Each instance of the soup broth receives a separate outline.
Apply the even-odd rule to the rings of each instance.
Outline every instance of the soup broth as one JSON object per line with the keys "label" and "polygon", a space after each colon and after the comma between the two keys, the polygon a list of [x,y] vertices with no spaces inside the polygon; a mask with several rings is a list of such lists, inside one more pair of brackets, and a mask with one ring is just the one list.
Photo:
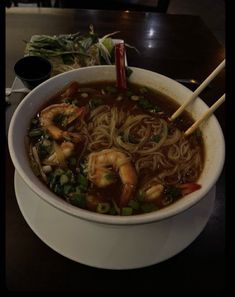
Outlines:
{"label": "soup broth", "polygon": [[117,89],[114,82],[105,81],[80,85],[74,82],[51,98],[41,108],[31,121],[28,134],[29,144],[28,149],[31,166],[37,176],[56,194],[75,206],[92,211],[112,215],[135,215],[158,210],[171,204],[186,195],[201,188],[197,181],[203,169],[204,157],[204,147],[202,135],[199,129],[190,136],[185,137],[183,132],[193,123],[193,119],[186,111],[174,121],[170,123],[169,118],[178,107],[176,102],[155,90],[140,85],[129,83],[127,90],[122,91]]}

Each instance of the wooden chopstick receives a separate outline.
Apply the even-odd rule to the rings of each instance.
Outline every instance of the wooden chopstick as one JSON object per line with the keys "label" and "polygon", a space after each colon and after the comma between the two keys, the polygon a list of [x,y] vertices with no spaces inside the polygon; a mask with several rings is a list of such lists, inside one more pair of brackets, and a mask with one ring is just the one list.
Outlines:
{"label": "wooden chopstick", "polygon": [[185,131],[184,135],[187,136],[191,134],[198,128],[200,124],[210,116],[225,100],[225,94],[224,94],[203,114],[201,118],[197,120],[194,124]]}
{"label": "wooden chopstick", "polygon": [[179,116],[190,103],[205,89],[208,85],[219,73],[225,66],[225,58],[217,67],[202,83],[193,93],[188,100],[181,105],[170,118],[171,121],[175,119]]}

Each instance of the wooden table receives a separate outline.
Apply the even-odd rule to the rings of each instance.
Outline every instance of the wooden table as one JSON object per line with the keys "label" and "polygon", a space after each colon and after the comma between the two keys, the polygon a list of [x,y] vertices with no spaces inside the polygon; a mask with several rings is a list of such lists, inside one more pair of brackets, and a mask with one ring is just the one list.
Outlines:
{"label": "wooden table", "polygon": [[[216,188],[216,199],[213,213],[206,227],[197,239],[187,248],[176,256],[162,263],[146,268],[127,271],[110,271],[88,267],[71,261],[52,250],[37,237],[26,223],[17,204],[14,189],[14,168],[10,159],[8,149],[6,144],[6,179],[7,183],[6,192],[6,283],[9,290],[79,290],[85,292],[96,291],[118,291],[123,292],[140,291],[166,292],[210,292],[218,293],[224,290],[225,286],[225,180],[224,171],[218,181]],[[96,32],[101,36],[108,33],[119,30],[118,38],[122,38],[128,43],[137,47],[141,55],[129,50],[127,54],[128,62],[130,66],[140,67],[155,71],[173,78],[193,78],[201,80],[207,77],[212,70],[224,59],[225,51],[198,16],[174,15],[159,14],[140,12],[50,9],[46,8],[12,8],[7,10],[6,17],[6,83],[9,88],[14,78],[13,67],[16,61],[22,57],[25,45],[22,40],[29,40],[33,34],[59,34],[64,33],[87,32],[89,25],[93,24]],[[225,85],[225,75],[223,71],[212,83],[212,88],[204,92],[200,95],[208,105],[224,93]],[[215,114],[224,130],[224,105]]]}

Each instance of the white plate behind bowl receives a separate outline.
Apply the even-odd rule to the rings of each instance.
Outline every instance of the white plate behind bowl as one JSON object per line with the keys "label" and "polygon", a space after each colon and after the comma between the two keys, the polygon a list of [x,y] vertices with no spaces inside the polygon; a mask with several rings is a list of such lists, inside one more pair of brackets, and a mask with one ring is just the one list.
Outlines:
{"label": "white plate behind bowl", "polygon": [[[96,222],[112,224],[140,224],[164,219],[185,210],[201,200],[200,199],[206,195],[216,182],[221,172],[224,161],[224,138],[219,124],[215,116],[211,116],[203,128],[203,133],[206,145],[206,158],[205,167],[199,181],[202,186],[200,190],[188,195],[175,203],[159,211],[141,215],[127,217],[102,215],[77,208],[67,203],[58,197],[45,187],[33,173],[30,167],[26,153],[24,140],[31,118],[42,105],[46,101],[72,80],[76,80],[81,83],[89,81],[115,80],[116,76],[115,66],[94,66],[70,71],[59,75],[48,80],[33,90],[25,97],[16,110],[11,121],[9,131],[9,149],[15,168],[26,183],[36,194],[52,205],[63,211],[77,217]],[[142,69],[131,67],[133,72],[129,80],[149,87],[156,88],[165,94],[173,98],[181,104],[189,97],[192,92],[188,89],[175,81],[169,78],[154,72]],[[198,99],[190,106],[189,111],[192,109],[192,114],[196,119],[209,108],[202,100]]]}
{"label": "white plate behind bowl", "polygon": [[131,269],[144,267],[158,263],[168,259],[179,253],[189,245],[201,232],[204,228],[212,212],[215,196],[215,187],[197,204],[191,208],[177,216],[158,222],[140,225],[128,225],[130,226],[99,224],[79,219],[62,212],[41,199],[30,189],[16,171],[15,174],[15,188],[18,205],[26,221],[36,235],[47,245],[60,254],[70,259],[80,263],[95,267],[109,269]]}

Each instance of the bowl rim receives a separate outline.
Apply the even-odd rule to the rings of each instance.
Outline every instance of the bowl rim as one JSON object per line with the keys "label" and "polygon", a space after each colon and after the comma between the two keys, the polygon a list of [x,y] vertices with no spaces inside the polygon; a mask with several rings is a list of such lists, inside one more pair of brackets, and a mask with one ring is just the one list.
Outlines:
{"label": "bowl rim", "polygon": [[[99,65],[95,66],[90,66],[69,71],[50,78],[36,87],[21,101],[13,115],[10,124],[8,134],[8,143],[10,155],[16,170],[30,188],[32,190],[36,193],[39,198],[67,214],[89,221],[105,224],[116,225],[132,225],[143,224],[165,220],[177,215],[192,207],[200,201],[211,189],[216,183],[220,175],[224,165],[225,155],[225,145],[223,132],[218,121],[214,115],[213,116],[218,135],[221,139],[221,159],[211,180],[208,187],[200,189],[200,194],[193,200],[185,199],[183,205],[181,201],[180,208],[176,201],[171,205],[157,211],[144,214],[140,214],[131,216],[116,216],[96,213],[91,211],[79,208],[68,203],[48,189],[43,183],[41,188],[34,183],[33,183],[27,175],[21,165],[16,155],[16,152],[13,145],[14,129],[15,122],[21,109],[39,89],[44,87],[52,81],[58,79],[63,76],[69,75],[69,73],[76,72],[87,71],[100,68],[115,68],[115,65]],[[167,80],[169,80],[177,86],[184,89],[192,93],[192,91],[176,81],[162,74],[145,69],[144,68],[130,67],[133,71],[143,71],[151,75],[157,75]],[[198,98],[205,107],[208,108],[202,99]],[[50,191],[50,196],[48,197],[48,191]]]}

